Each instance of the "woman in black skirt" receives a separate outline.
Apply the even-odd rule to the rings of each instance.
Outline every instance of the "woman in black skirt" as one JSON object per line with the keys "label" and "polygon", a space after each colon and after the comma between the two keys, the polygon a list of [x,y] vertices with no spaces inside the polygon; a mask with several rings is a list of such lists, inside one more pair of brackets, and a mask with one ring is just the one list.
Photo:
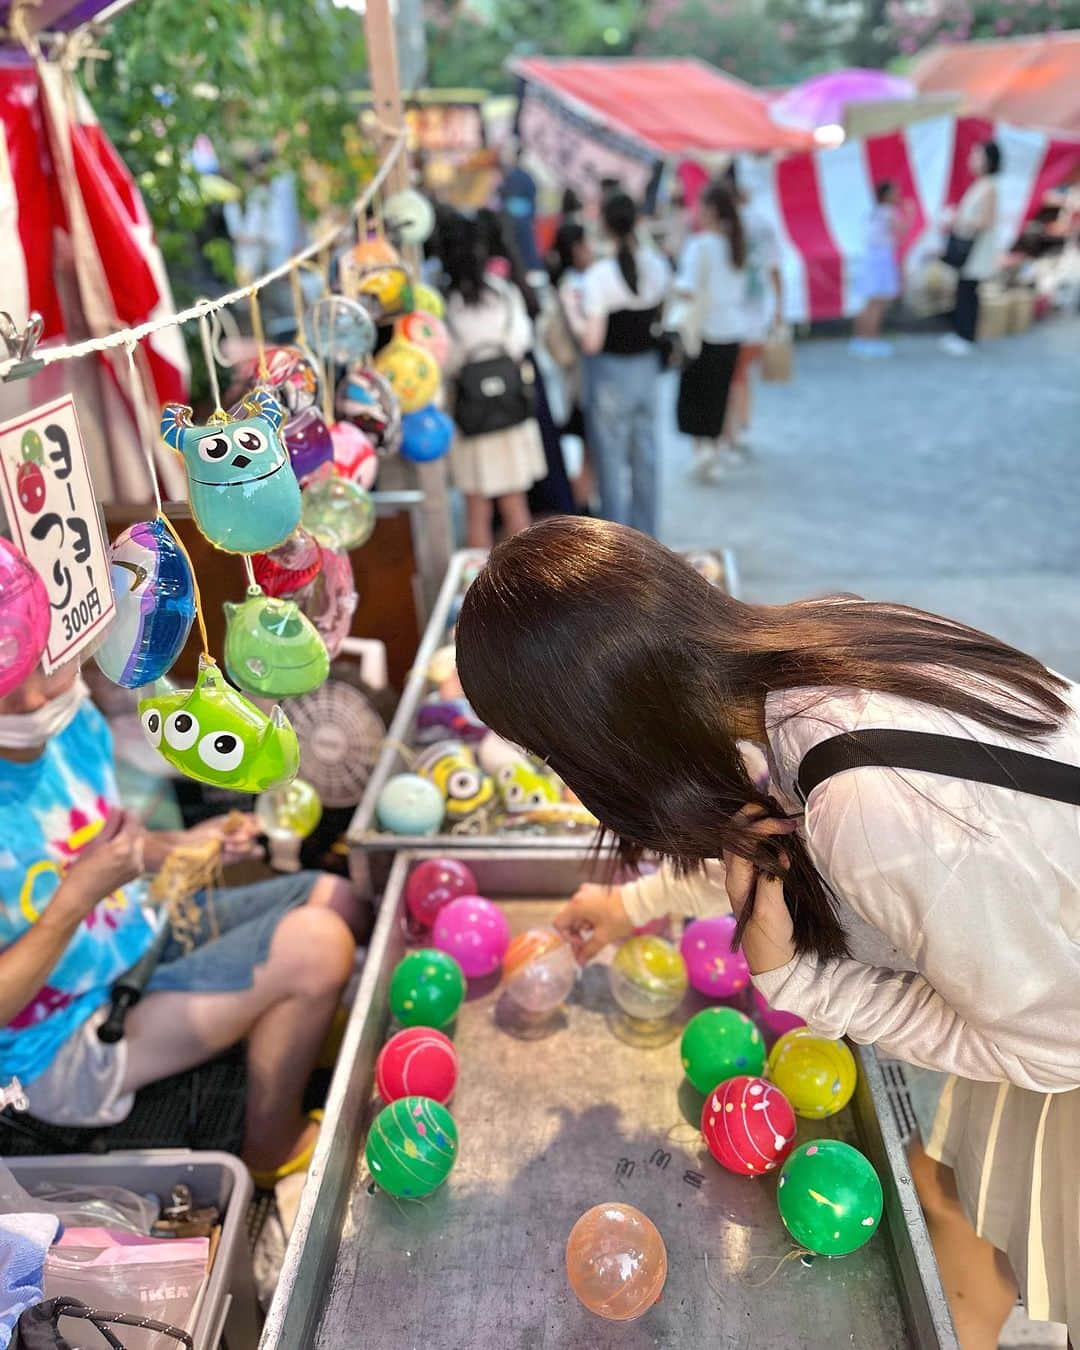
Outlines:
{"label": "woman in black skirt", "polygon": [[723,436],[728,397],[741,342],[745,336],[746,241],[735,198],[726,182],[715,181],[703,192],[699,207],[699,227],[684,247],[674,291],[694,314],[692,327],[700,337],[700,352],[683,368],[677,407],[678,429],[695,440],[695,457],[692,473],[706,481],[722,468],[724,454],[732,451]]}

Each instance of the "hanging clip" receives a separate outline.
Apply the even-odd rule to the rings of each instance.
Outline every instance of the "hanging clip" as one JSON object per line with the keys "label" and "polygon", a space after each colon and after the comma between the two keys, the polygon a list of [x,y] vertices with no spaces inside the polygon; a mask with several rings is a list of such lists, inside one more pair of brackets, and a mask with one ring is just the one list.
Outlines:
{"label": "hanging clip", "polygon": [[17,1112],[26,1112],[29,1108],[29,1101],[19,1079],[15,1076],[7,1086],[0,1088],[0,1112],[10,1106]]}
{"label": "hanging clip", "polygon": [[4,381],[28,377],[43,368],[44,363],[32,356],[44,331],[44,321],[42,315],[35,311],[30,313],[25,328],[20,331],[8,312],[0,310],[0,337],[6,349],[7,358],[16,362],[3,375]]}

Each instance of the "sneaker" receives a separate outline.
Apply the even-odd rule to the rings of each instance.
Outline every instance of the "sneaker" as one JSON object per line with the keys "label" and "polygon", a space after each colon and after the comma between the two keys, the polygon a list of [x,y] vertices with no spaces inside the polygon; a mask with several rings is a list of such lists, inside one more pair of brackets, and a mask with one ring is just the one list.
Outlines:
{"label": "sneaker", "polygon": [[860,337],[854,337],[849,340],[848,347],[849,354],[863,358],[868,357],[872,355],[872,344],[871,340]]}
{"label": "sneaker", "polygon": [[894,351],[894,347],[892,343],[883,339],[875,339],[870,341],[869,348],[866,355],[876,359],[892,357]]}
{"label": "sneaker", "polygon": [[717,458],[717,449],[712,443],[695,449],[693,460],[688,471],[690,477],[700,482],[708,482]]}
{"label": "sneaker", "polygon": [[941,338],[939,344],[941,350],[952,356],[963,357],[971,355],[974,348],[974,344],[954,333],[948,333]]}

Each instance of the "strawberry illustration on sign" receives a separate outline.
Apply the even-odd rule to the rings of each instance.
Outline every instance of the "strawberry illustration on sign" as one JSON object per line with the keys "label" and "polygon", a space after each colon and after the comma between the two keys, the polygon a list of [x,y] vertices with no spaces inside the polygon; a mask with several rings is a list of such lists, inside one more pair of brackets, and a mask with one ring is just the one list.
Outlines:
{"label": "strawberry illustration on sign", "polygon": [[22,438],[21,445],[22,462],[16,473],[16,489],[20,502],[25,510],[32,514],[37,514],[43,507],[46,495],[46,488],[43,468],[44,450],[41,438],[36,430],[31,429],[26,431]]}

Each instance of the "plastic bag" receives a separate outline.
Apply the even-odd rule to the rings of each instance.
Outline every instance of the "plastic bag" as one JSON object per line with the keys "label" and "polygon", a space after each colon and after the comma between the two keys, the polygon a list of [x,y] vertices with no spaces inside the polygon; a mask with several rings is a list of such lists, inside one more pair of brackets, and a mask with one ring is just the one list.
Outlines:
{"label": "plastic bag", "polygon": [[0,1213],[42,1213],[55,1216],[64,1227],[103,1227],[147,1235],[159,1212],[157,1199],[139,1195],[125,1188],[111,1185],[84,1185],[62,1184],[43,1181],[35,1185],[32,1193],[24,1189],[7,1166],[0,1160]]}

